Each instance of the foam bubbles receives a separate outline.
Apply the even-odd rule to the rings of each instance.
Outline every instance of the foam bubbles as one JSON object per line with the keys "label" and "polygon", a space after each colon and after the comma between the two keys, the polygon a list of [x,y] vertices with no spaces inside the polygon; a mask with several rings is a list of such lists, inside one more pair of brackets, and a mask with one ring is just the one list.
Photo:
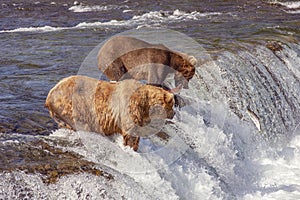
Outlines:
{"label": "foam bubbles", "polygon": [[63,30],[68,28],[62,27],[57,27],[47,26],[43,26],[41,27],[37,27],[19,28],[11,30],[1,30],[0,33],[9,33],[26,32],[45,32],[58,31]]}
{"label": "foam bubbles", "polygon": [[111,10],[115,9],[119,9],[128,8],[128,6],[124,6],[110,5],[104,5],[106,6],[95,5],[91,6],[79,4],[77,5],[71,6],[68,10],[72,11],[76,13],[93,12],[98,12]]}
{"label": "foam bubbles", "polygon": [[300,8],[300,1],[291,1],[285,2],[275,1],[270,3],[279,5],[284,6],[289,9],[295,9]]}
{"label": "foam bubbles", "polygon": [[270,4],[279,5],[284,7],[288,10],[283,10],[286,12],[292,14],[299,14],[300,12],[300,1],[289,1],[285,2],[277,1],[273,1],[269,3],[272,3]]}

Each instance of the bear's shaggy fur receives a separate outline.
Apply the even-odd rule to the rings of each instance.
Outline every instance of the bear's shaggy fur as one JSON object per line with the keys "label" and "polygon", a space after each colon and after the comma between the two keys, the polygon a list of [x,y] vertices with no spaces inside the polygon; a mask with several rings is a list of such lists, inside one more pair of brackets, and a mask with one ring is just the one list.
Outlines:
{"label": "bear's shaggy fur", "polygon": [[[158,116],[162,119],[174,117],[173,104],[174,106],[174,95],[171,93],[161,88],[149,85],[144,85],[137,81],[130,79],[114,83],[102,81],[88,77],[82,76],[71,76],[60,81],[55,87],[50,90],[45,103],[45,107],[49,109],[51,117],[58,123],[60,127],[68,128],[74,130],[81,130],[101,133],[105,135],[111,135],[115,133],[122,134],[124,141],[124,145],[128,145],[136,151],[138,149],[140,133],[134,132],[138,130],[144,131],[140,128],[150,123],[154,116]],[[162,109],[153,115],[153,110],[150,109],[158,105]]]}
{"label": "bear's shaggy fur", "polygon": [[197,62],[195,57],[171,50],[162,44],[151,44],[141,40],[132,37],[122,36],[116,36],[106,42],[98,53],[98,68],[111,80],[118,81],[122,79],[130,77],[139,80],[146,80],[150,83],[155,84],[162,84],[166,77],[170,73],[175,73],[175,86],[182,84],[184,88],[188,88],[188,81],[195,75],[195,66]]}

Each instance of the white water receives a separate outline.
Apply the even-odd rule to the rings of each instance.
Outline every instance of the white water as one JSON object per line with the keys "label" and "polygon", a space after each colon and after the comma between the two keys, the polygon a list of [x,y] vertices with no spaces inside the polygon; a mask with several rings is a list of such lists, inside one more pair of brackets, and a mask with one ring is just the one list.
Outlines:
{"label": "white water", "polygon": [[293,10],[287,11],[288,13],[293,14],[300,14],[300,9],[298,10]]}
{"label": "white water", "polygon": [[146,139],[141,141],[141,148],[144,153],[133,151],[123,145],[120,136],[109,139],[98,134],[82,132],[71,132],[63,129],[55,131],[49,138],[53,140],[81,141],[81,145],[59,147],[65,150],[77,152],[89,160],[99,164],[99,168],[112,174],[115,179],[109,181],[102,177],[98,177],[88,174],[78,174],[62,177],[56,184],[46,185],[42,182],[39,174],[31,175],[20,172],[7,173],[1,174],[0,188],[0,197],[18,198],[25,194],[32,199],[43,199],[47,198],[54,199],[67,197],[69,199],[83,199],[88,196],[93,199],[118,199],[122,196],[128,199],[240,199],[300,199],[300,136],[298,131],[292,139],[283,147],[271,147],[260,138],[254,127],[249,123],[241,123],[236,117],[228,116],[222,131],[218,126],[207,127],[200,115],[191,115],[191,110],[181,111],[182,120],[176,122],[176,126],[180,129],[179,134],[181,141],[177,141],[165,146],[160,147],[181,156],[170,162],[168,155],[153,150],[153,142]]}
{"label": "white water", "polygon": [[[23,27],[11,30],[1,30],[0,33],[28,32],[46,32],[66,30],[76,29],[93,28],[109,27],[118,26],[116,27],[125,26],[132,27],[139,26],[137,27],[148,26],[157,26],[163,24],[161,23],[181,22],[183,21],[198,20],[203,17],[220,15],[223,13],[215,12],[201,13],[196,11],[190,12],[185,12],[177,9],[171,12],[167,11],[151,11],[147,13],[140,15],[134,16],[128,20],[112,20],[105,22],[84,22],[80,23],[75,26],[71,27],[53,27],[49,26],[35,27]],[[73,11],[77,9],[71,7]],[[97,9],[95,8],[89,8],[90,9]],[[84,7],[85,9],[89,9],[88,8]],[[128,11],[127,9],[123,11]],[[114,7],[112,6],[111,10]],[[111,7],[107,7],[107,9]]]}
{"label": "white water", "polygon": [[79,13],[88,12],[98,12],[110,10],[115,9],[121,9],[128,8],[128,6],[124,6],[110,5],[103,6],[97,5],[90,6],[86,5],[81,5],[81,4],[79,5],[75,5],[69,8],[68,10]]}
{"label": "white water", "polygon": [[289,9],[295,9],[300,8],[300,1],[290,1],[284,2],[278,1],[274,1],[270,3],[275,4],[276,4],[284,6]]}
{"label": "white water", "polygon": [[300,1],[289,1],[285,2],[277,1],[272,1],[269,3],[282,6],[286,8],[287,10],[284,11],[291,14],[299,14],[300,12]]}

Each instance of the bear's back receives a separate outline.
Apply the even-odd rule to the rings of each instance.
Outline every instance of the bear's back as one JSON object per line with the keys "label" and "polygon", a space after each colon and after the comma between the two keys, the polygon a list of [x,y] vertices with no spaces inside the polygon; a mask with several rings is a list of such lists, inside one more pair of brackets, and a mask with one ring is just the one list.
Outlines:
{"label": "bear's back", "polygon": [[167,47],[161,44],[152,44],[136,38],[125,36],[116,36],[106,42],[100,50],[99,50],[97,58],[98,58],[98,68],[103,71],[114,61],[122,56],[131,52],[138,51],[140,50],[138,49],[149,49],[149,51],[153,51],[150,49],[158,49],[166,51],[171,51]]}

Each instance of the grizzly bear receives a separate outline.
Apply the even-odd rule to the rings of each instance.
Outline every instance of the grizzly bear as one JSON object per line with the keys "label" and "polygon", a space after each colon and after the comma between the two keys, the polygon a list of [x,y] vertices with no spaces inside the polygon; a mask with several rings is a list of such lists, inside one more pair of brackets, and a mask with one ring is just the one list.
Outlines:
{"label": "grizzly bear", "polygon": [[49,111],[51,116],[59,125],[59,127],[75,130],[81,130],[99,133],[106,135],[111,135],[115,133],[119,133],[123,136],[124,146],[128,145],[137,151],[139,143],[140,136],[144,136],[145,129],[150,122],[155,120],[162,121],[167,118],[171,119],[174,115],[174,95],[170,92],[158,87],[143,84],[133,79],[129,79],[114,83],[99,80],[84,76],[72,76],[64,79],[51,89],[46,99],[45,106]]}
{"label": "grizzly bear", "polygon": [[186,54],[174,51],[161,44],[152,44],[136,38],[125,36],[116,36],[106,42],[99,51],[97,56],[98,62],[98,68],[111,80],[118,81],[122,79],[131,78],[139,80],[145,80],[151,84],[162,84],[169,73],[174,73],[175,86],[181,85],[185,88],[188,88],[188,81],[195,75],[195,66],[197,62],[195,57],[186,55]]}

